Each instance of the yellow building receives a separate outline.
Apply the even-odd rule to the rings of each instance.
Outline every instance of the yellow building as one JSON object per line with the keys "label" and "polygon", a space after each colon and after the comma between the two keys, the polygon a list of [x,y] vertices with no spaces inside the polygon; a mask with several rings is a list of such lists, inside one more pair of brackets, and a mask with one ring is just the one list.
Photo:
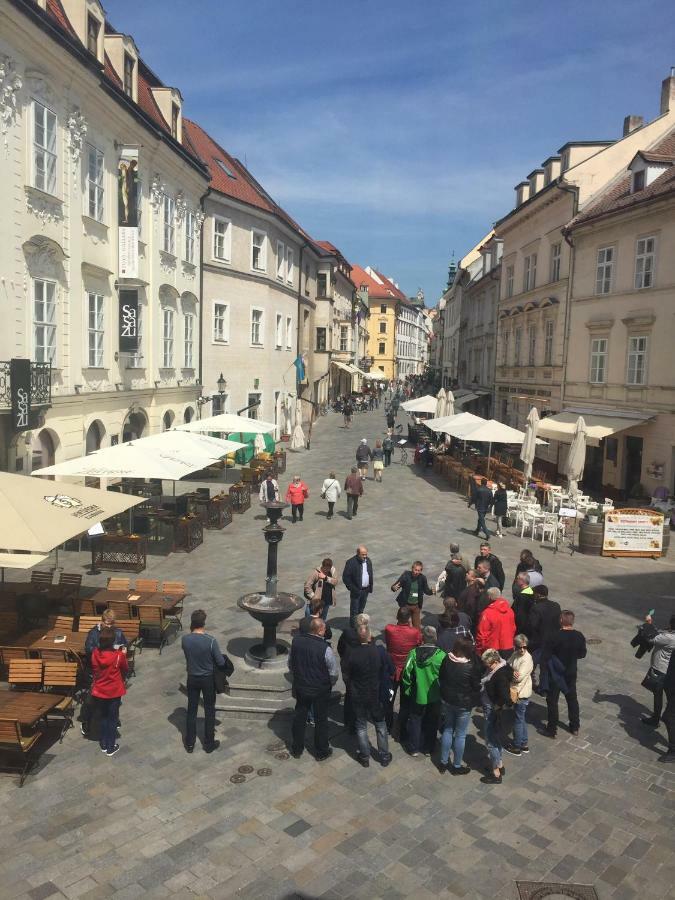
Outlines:
{"label": "yellow building", "polygon": [[369,321],[368,356],[372,358],[371,371],[380,371],[390,380],[397,380],[398,374],[396,337],[397,307],[401,300],[406,300],[405,295],[388,279],[369,267],[364,269],[354,264],[351,274],[352,280],[363,296],[367,291],[370,320]]}

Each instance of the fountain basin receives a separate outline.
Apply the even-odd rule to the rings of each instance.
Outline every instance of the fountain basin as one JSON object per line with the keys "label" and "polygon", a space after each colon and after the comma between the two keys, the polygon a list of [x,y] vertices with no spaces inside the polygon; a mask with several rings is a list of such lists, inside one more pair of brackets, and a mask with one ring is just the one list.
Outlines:
{"label": "fountain basin", "polygon": [[258,591],[241,596],[236,604],[263,625],[263,642],[252,645],[246,652],[245,660],[251,665],[261,668],[282,668],[286,666],[289,647],[286,642],[277,640],[276,630],[279,623],[304,606],[305,600],[294,593],[278,592],[276,596],[269,596]]}

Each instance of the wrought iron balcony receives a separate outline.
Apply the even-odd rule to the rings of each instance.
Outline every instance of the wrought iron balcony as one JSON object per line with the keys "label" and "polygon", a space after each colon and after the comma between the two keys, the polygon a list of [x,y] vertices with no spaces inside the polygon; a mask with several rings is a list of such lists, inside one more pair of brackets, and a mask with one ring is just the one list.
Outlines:
{"label": "wrought iron balcony", "polygon": [[[51,367],[49,363],[31,362],[31,407],[46,407],[51,405]],[[11,402],[10,361],[0,361],[0,409],[11,409]]]}

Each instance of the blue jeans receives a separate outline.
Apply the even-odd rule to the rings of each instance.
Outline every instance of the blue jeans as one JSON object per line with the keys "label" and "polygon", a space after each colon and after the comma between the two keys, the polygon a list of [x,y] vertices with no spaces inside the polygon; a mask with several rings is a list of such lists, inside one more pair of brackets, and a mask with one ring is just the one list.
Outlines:
{"label": "blue jeans", "polygon": [[367,730],[368,718],[371,718],[375,727],[378,753],[382,755],[388,755],[388,737],[385,719],[385,710],[380,702],[363,702],[355,698],[354,706],[356,722],[355,723],[359,754],[362,758],[370,758],[370,747]]}
{"label": "blue jeans", "polygon": [[105,699],[95,698],[100,711],[99,727],[100,731],[99,738],[100,746],[102,750],[111,751],[115,748],[117,724],[119,720],[119,711],[121,698]]}
{"label": "blue jeans", "polygon": [[485,520],[486,511],[481,511],[477,510],[477,525],[475,530],[477,534],[482,531],[485,535],[486,539],[489,539],[491,535],[487,527]]}
{"label": "blue jeans", "polygon": [[363,613],[365,609],[368,596],[368,588],[364,588],[357,594],[350,594],[350,621],[353,626],[356,615]]}
{"label": "blue jeans", "polygon": [[501,711],[496,710],[490,703],[484,703],[483,708],[486,723],[485,732],[485,737],[490,760],[490,765],[493,770],[502,766],[502,755],[503,745],[501,715]]}
{"label": "blue jeans", "polygon": [[528,736],[526,720],[526,712],[529,702],[529,698],[524,699],[519,699],[513,708],[515,717],[513,728],[514,743],[515,747],[520,749],[528,746]]}
{"label": "blue jeans", "polygon": [[[327,620],[328,612],[331,607],[330,603],[324,606],[321,612],[321,618],[325,621]],[[308,602],[305,607],[305,618],[311,618],[311,608]]]}
{"label": "blue jeans", "polygon": [[441,737],[441,747],[440,762],[446,766],[449,762],[450,750],[453,749],[453,767],[458,768],[462,767],[466,735],[469,727],[471,710],[458,707],[442,702],[443,729]]}

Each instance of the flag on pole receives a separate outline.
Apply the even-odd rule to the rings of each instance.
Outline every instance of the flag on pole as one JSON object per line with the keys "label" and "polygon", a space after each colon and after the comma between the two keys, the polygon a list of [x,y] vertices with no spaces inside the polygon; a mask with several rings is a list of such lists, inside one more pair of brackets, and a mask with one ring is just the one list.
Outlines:
{"label": "flag on pole", "polygon": [[298,355],[294,361],[294,363],[296,370],[297,382],[300,383],[304,382],[305,378],[305,364],[302,356]]}

